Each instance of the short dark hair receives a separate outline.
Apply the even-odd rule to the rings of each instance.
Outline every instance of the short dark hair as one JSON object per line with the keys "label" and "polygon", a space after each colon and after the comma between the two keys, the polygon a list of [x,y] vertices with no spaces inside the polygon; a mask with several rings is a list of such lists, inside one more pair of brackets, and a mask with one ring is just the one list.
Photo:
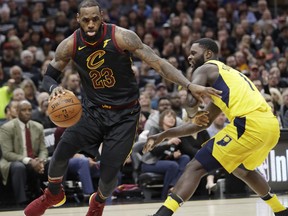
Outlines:
{"label": "short dark hair", "polygon": [[81,8],[90,7],[98,6],[100,11],[101,11],[101,7],[99,3],[95,0],[84,0],[79,4],[78,9],[78,13],[79,13]]}
{"label": "short dark hair", "polygon": [[197,40],[194,42],[192,43],[199,43],[200,46],[205,48],[206,49],[210,50],[215,54],[217,55],[219,51],[219,49],[217,43],[213,40],[209,38],[202,38],[198,40]]}

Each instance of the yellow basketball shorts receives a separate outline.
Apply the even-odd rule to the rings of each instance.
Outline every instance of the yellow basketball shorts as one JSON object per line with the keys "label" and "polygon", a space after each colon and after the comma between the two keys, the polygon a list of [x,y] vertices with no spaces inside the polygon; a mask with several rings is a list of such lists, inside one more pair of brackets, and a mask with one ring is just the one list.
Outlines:
{"label": "yellow basketball shorts", "polygon": [[240,118],[236,118],[222,130],[209,140],[206,143],[213,141],[213,146],[212,155],[229,173],[233,172],[242,163],[246,169],[253,170],[263,162],[273,147],[277,144],[280,134],[279,122],[273,115],[263,115],[263,113],[254,113]]}

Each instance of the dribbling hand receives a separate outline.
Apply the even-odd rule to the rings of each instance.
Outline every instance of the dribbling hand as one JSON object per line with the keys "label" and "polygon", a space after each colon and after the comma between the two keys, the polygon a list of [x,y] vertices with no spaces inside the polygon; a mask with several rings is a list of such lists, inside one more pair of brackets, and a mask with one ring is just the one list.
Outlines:
{"label": "dribbling hand", "polygon": [[49,100],[48,102],[52,101],[50,100],[57,98],[55,97],[60,97],[61,95],[66,93],[67,92],[68,92],[74,95],[74,94],[73,92],[66,89],[61,86],[57,86],[59,87],[54,88],[50,95]]}

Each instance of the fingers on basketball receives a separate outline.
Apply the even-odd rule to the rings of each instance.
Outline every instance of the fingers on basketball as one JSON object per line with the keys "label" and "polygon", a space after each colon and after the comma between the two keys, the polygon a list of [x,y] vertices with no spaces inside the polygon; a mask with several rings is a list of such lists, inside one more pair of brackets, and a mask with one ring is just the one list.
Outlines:
{"label": "fingers on basketball", "polygon": [[75,124],[80,120],[82,113],[82,107],[81,103],[77,97],[72,93],[68,92],[64,93],[66,94],[62,94],[58,97],[55,97],[51,98],[48,106],[48,110],[47,110],[50,120],[57,126],[66,128],[71,126]]}

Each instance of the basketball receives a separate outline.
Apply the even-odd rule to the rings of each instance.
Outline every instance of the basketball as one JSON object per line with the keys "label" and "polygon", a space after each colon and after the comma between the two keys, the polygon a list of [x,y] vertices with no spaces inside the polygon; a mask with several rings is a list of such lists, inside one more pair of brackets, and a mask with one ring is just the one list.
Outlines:
{"label": "basketball", "polygon": [[55,125],[66,128],[71,126],[77,123],[81,117],[82,113],[82,108],[81,103],[77,97],[73,94],[69,92],[67,92],[61,96],[54,99],[53,99],[49,102],[48,109],[47,111],[50,119]]}

